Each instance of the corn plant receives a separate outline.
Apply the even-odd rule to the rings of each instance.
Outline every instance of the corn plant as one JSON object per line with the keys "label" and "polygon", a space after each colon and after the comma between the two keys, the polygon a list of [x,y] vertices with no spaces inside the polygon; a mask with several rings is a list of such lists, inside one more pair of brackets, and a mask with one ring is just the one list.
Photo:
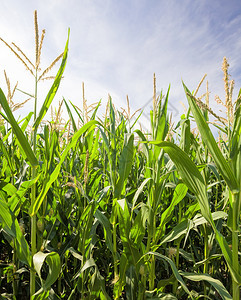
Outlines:
{"label": "corn plant", "polygon": [[[134,121],[127,96],[127,110],[117,111],[110,95],[104,117],[99,117],[100,101],[88,106],[83,86],[83,108],[79,107],[66,97],[61,100],[57,109],[52,109],[51,120],[44,120],[58,89],[67,62],[69,36],[63,53],[44,71],[40,70],[40,58],[45,32],[39,37],[37,15],[35,11],[35,30],[36,52],[34,65],[17,45],[9,45],[5,40],[1,40],[21,61],[34,78],[34,94],[10,86],[10,81],[5,72],[8,89],[7,97],[0,89],[1,114],[0,119],[0,275],[1,299],[138,299],[240,299],[240,169],[240,94],[234,106],[232,99],[233,82],[228,82],[227,60],[223,63],[226,97],[225,104],[218,98],[218,102],[224,104],[227,111],[226,119],[217,116],[209,107],[208,90],[204,104],[197,96],[198,88],[193,94],[183,85],[190,106],[175,127],[168,115],[168,102],[171,95],[170,86],[165,95],[156,96],[156,79],[154,74],[153,108],[150,113],[150,133],[136,128],[141,112]],[[17,120],[12,112],[20,105],[14,103],[17,90],[29,95],[34,101],[33,109],[25,118]],[[40,80],[44,79],[55,63],[62,58],[61,64],[43,104],[38,109]],[[209,127],[211,113],[220,123],[214,124],[223,135],[216,141]],[[68,112],[68,120],[64,121],[61,115],[63,108]],[[190,124],[195,119],[199,133],[194,132]]]}

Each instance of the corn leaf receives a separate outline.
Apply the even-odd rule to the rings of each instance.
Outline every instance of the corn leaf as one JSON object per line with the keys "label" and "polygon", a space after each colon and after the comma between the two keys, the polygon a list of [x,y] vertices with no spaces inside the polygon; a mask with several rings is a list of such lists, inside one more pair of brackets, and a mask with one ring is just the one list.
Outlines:
{"label": "corn leaf", "polygon": [[201,274],[184,272],[180,271],[180,274],[184,277],[192,281],[198,282],[201,281],[206,281],[214,287],[219,294],[223,300],[231,300],[233,299],[229,293],[220,281],[211,277],[209,274]]}
{"label": "corn leaf", "polygon": [[185,283],[182,278],[173,261],[169,258],[159,253],[155,252],[147,252],[143,257],[147,255],[153,255],[157,257],[159,259],[166,261],[170,266],[176,279],[178,280],[185,291],[191,298],[192,300],[193,298]]}
{"label": "corn leaf", "polygon": [[16,172],[15,171],[15,169],[13,165],[12,160],[1,138],[0,140],[0,149],[3,153],[4,157],[6,158],[7,162],[12,173]]}
{"label": "corn leaf", "polygon": [[64,102],[68,113],[71,120],[74,132],[78,131],[77,130],[77,127],[72,113],[70,109],[68,104],[64,98]]}
{"label": "corn leaf", "polygon": [[212,226],[215,232],[216,239],[220,246],[223,254],[226,260],[233,277],[236,281],[236,282],[240,283],[241,277],[239,273],[235,269],[232,262],[232,253],[229,247],[227,242],[220,232],[216,229],[211,213],[210,209],[203,177],[199,171],[196,166],[188,156],[187,154],[174,144],[170,142],[159,142],[161,143],[154,142],[150,142],[157,144],[165,150],[168,154],[175,164],[183,180],[188,187],[194,192],[197,197],[200,206],[201,212],[204,217]]}
{"label": "corn leaf", "polygon": [[132,165],[134,150],[134,135],[132,134],[129,138],[127,143],[124,147],[119,159],[119,175],[116,186],[115,191],[115,197],[118,198],[121,196],[122,190],[124,186],[126,179],[127,179],[131,169]]}
{"label": "corn leaf", "polygon": [[212,219],[205,185],[203,177],[194,163],[184,151],[174,144],[170,142],[151,142],[149,143],[154,144],[164,149],[168,154],[176,166],[184,182],[190,190],[196,194],[200,207],[202,214],[211,224],[213,223]]}
{"label": "corn leaf", "polygon": [[33,128],[36,130],[47,112],[50,106],[59,87],[66,64],[67,60],[68,48],[69,40],[69,36],[70,30],[68,30],[68,37],[65,48],[63,56],[61,65],[55,78],[54,82],[49,91],[43,104],[41,108],[38,116],[35,121],[33,125]]}
{"label": "corn leaf", "polygon": [[131,229],[130,216],[128,207],[125,199],[122,199],[117,201],[118,205],[117,210],[119,222],[119,227],[120,235],[123,245],[124,251],[129,261],[135,266],[136,266],[138,261],[140,257],[140,254],[135,243],[131,240],[130,235]]}
{"label": "corn leaf", "polygon": [[15,247],[18,257],[21,261],[29,266],[31,266],[31,258],[28,244],[23,235],[18,222],[14,215],[8,207],[6,202],[1,199],[0,200],[0,222],[3,229],[11,238],[15,239]]}
{"label": "corn leaf", "polygon": [[183,82],[184,89],[186,93],[187,99],[194,117],[201,135],[204,142],[207,146],[219,170],[226,182],[232,192],[236,190],[238,190],[238,184],[233,172],[230,166],[226,161],[219,148],[207,123],[202,113],[195,100],[195,99],[187,88]]}
{"label": "corn leaf", "polygon": [[172,215],[172,213],[176,205],[182,201],[186,194],[188,189],[186,185],[182,184],[178,184],[175,189],[174,191],[174,195],[170,205],[169,206],[163,213],[162,212],[160,224],[158,226],[156,230],[156,235],[155,240],[156,238],[156,243],[158,243],[158,240],[161,238],[162,234],[165,230],[165,228],[166,224],[171,217]]}
{"label": "corn leaf", "polygon": [[[44,291],[48,291],[51,287],[52,285],[57,279],[59,275],[61,268],[61,263],[59,255],[56,252],[44,253],[40,251],[33,256],[33,261],[34,267],[41,281],[42,288]],[[49,270],[46,280],[43,279],[41,275],[41,269],[45,261],[48,264]]]}
{"label": "corn leaf", "polygon": [[9,106],[6,98],[1,88],[0,90],[0,103],[6,114],[9,122],[10,123],[17,138],[24,153],[25,153],[28,160],[32,166],[36,166],[38,165],[38,161],[34,153],[31,148],[29,143],[23,132],[19,126],[13,115],[11,110]]}

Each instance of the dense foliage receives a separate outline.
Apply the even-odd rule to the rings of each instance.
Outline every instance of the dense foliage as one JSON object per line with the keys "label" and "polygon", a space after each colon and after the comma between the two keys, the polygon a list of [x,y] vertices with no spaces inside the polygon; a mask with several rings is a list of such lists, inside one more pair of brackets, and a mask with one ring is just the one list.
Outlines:
{"label": "dense foliage", "polygon": [[[58,73],[42,107],[37,116],[37,88],[39,79],[43,74],[38,75],[42,41],[37,41],[36,62],[33,69],[29,67],[36,79],[34,111],[18,123],[11,111],[11,93],[6,96],[0,89],[0,101],[2,108],[0,130],[0,281],[1,299],[43,299],[240,299],[241,271],[240,262],[240,203],[241,131],[240,96],[234,104],[232,98],[233,83],[228,81],[227,61],[224,62],[227,120],[219,117],[220,125],[216,125],[222,133],[216,142],[209,127],[209,115],[214,113],[209,107],[208,100],[205,104],[183,85],[190,107],[175,127],[170,124],[167,112],[169,93],[153,98],[153,109],[150,114],[150,133],[135,128],[138,121],[131,118],[130,109],[121,113],[116,111],[110,97],[106,110],[106,115],[100,120],[97,116],[100,103],[89,109],[84,98],[82,110],[63,99],[58,110],[49,123],[42,121],[51,104],[60,83],[67,59],[68,46],[67,42]],[[62,126],[60,112],[65,105],[70,119]],[[191,130],[190,122],[194,117],[199,133]]]}

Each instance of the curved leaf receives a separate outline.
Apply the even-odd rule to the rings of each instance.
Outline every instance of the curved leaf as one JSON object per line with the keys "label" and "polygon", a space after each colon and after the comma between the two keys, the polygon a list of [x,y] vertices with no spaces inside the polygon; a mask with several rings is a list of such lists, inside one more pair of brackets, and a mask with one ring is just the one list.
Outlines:
{"label": "curved leaf", "polygon": [[232,192],[236,190],[238,190],[238,184],[233,172],[230,166],[226,161],[219,148],[207,123],[202,113],[195,100],[195,97],[191,95],[190,91],[187,88],[183,82],[184,89],[186,93],[187,99],[194,117],[201,135],[204,142],[207,146],[220,172],[224,178],[227,184]]}
{"label": "curved leaf", "polygon": [[[33,257],[33,261],[34,267],[41,281],[43,291],[48,291],[57,279],[59,275],[61,268],[61,263],[59,255],[56,252],[46,253],[39,251]],[[41,269],[45,260],[49,267],[49,272],[45,281],[43,279],[41,275]]]}
{"label": "curved leaf", "polygon": [[174,275],[177,280],[178,280],[185,291],[191,298],[192,300],[193,298],[185,283],[182,278],[173,261],[169,258],[159,253],[155,252],[149,252],[144,255],[143,256],[143,257],[147,255],[153,255],[162,260],[164,260],[170,264],[168,265],[170,265]]}
{"label": "curved leaf", "polygon": [[28,160],[32,166],[36,166],[38,165],[38,161],[28,141],[23,132],[19,126],[13,115],[11,110],[9,106],[6,98],[1,88],[0,91],[0,103],[2,106],[7,116],[9,123],[10,123],[17,138],[24,153],[25,153]]}
{"label": "curved leaf", "polygon": [[184,151],[174,144],[170,142],[151,142],[149,143],[157,145],[162,148],[166,151],[176,166],[184,182],[190,190],[194,192],[197,196],[201,211],[203,216],[212,224],[213,224],[212,218],[207,195],[205,183],[203,178],[197,167],[194,163]]}
{"label": "curved leaf", "polygon": [[201,274],[184,272],[180,271],[180,274],[184,277],[190,280],[197,282],[202,281],[206,281],[213,286],[222,298],[224,300],[232,300],[232,298],[231,296],[223,285],[219,280],[213,278],[208,274]]}
{"label": "curved leaf", "polygon": [[68,30],[68,36],[64,52],[61,65],[56,76],[53,84],[49,91],[43,104],[41,108],[38,116],[33,125],[33,128],[36,130],[47,112],[47,111],[49,108],[59,87],[66,64],[68,51],[68,47],[70,30]]}

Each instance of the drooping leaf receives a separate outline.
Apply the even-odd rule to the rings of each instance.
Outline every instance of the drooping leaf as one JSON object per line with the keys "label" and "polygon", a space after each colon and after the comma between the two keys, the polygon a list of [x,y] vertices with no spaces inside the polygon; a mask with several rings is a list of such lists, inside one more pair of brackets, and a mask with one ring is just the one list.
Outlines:
{"label": "drooping leaf", "polygon": [[190,190],[196,194],[200,207],[203,216],[212,224],[213,224],[212,218],[207,195],[205,183],[203,178],[197,167],[194,163],[184,151],[174,144],[170,142],[151,142],[149,143],[154,144],[164,149],[168,154],[176,166],[184,182]]}
{"label": "drooping leaf", "polygon": [[[33,257],[33,261],[34,267],[41,281],[42,288],[44,291],[48,291],[57,279],[59,275],[61,268],[61,262],[58,253],[54,252],[46,253],[39,251]],[[43,264],[46,260],[47,265],[48,263],[49,271],[46,280],[43,279],[41,275],[41,271]]]}
{"label": "drooping leaf", "polygon": [[166,261],[170,266],[172,270],[175,277],[181,285],[187,294],[193,299],[193,298],[185,283],[182,278],[173,261],[169,258],[159,253],[155,252],[147,252],[143,257],[147,255],[153,255],[159,259]]}
{"label": "drooping leaf", "polygon": [[223,300],[231,300],[233,299],[227,290],[222,283],[218,280],[213,278],[208,274],[201,274],[184,272],[180,271],[180,274],[184,277],[192,281],[198,282],[201,281],[206,281],[214,287],[219,294]]}

